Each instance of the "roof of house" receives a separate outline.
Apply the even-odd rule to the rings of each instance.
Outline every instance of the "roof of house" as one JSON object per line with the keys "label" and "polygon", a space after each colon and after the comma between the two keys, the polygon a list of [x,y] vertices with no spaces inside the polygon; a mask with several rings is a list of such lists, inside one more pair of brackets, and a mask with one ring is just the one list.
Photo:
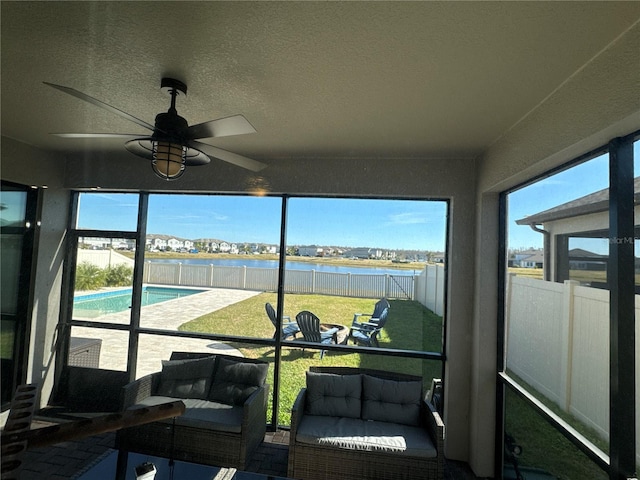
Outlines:
{"label": "roof of house", "polygon": [[[529,216],[516,220],[516,224],[521,225],[525,225],[540,224],[545,222],[605,211],[609,209],[609,189],[607,188],[596,192]],[[634,205],[640,204],[640,177],[634,178]]]}
{"label": "roof of house", "polygon": [[526,257],[520,259],[519,262],[524,262],[522,261],[528,262],[543,263],[544,259],[544,255],[540,252],[536,252]]}

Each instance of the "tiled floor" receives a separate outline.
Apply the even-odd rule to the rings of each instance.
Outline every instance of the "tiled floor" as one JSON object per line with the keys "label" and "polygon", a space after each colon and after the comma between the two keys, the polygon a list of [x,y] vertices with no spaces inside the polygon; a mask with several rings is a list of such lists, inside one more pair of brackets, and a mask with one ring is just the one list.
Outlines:
{"label": "tiled floor", "polygon": [[[115,434],[109,433],[100,435],[95,435],[81,440],[65,442],[54,446],[29,450],[24,457],[23,466],[19,480],[63,480],[73,479],[79,474],[84,472],[110,450],[114,445]],[[287,471],[288,447],[289,436],[288,431],[279,431],[274,433],[268,432],[263,443],[255,453],[247,470],[273,476],[286,477]],[[447,461],[445,480],[476,480],[476,478],[465,463]],[[40,422],[42,427],[47,424]]]}

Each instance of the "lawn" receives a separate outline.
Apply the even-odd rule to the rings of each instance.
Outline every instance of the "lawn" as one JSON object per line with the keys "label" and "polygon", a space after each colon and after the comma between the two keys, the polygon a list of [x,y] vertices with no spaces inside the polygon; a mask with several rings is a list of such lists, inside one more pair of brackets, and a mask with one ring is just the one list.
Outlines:
{"label": "lawn", "polygon": [[[540,468],[550,473],[559,480],[588,479],[599,480],[606,480],[609,476],[580,451],[557,430],[547,423],[540,415],[515,393],[507,388],[506,397],[505,431],[514,438],[516,444],[522,446],[522,452],[517,461],[520,467]],[[507,460],[504,465],[511,465]]]}
{"label": "lawn", "polygon": [[[280,394],[279,424],[289,425],[291,407],[299,391],[305,385],[305,373],[312,365],[345,366],[381,369],[423,375],[425,387],[429,387],[431,378],[441,378],[441,362],[366,354],[366,348],[360,353],[327,352],[321,361],[319,350],[289,347],[282,350]],[[412,350],[442,352],[442,319],[416,301],[390,300],[391,307],[385,327],[379,340],[382,347]],[[179,330],[234,335],[261,338],[272,338],[274,329],[265,312],[265,303],[269,302],[276,307],[277,298],[275,293],[264,293],[193,320],[182,325]],[[372,313],[376,299],[314,295],[288,294],[285,298],[285,314],[294,318],[297,311],[306,310],[314,312],[323,322],[350,326],[354,313]],[[261,358],[272,363],[275,359],[274,347],[265,347],[243,343],[234,345],[248,358]],[[275,372],[272,366],[270,376]],[[270,382],[273,386],[273,377]]]}

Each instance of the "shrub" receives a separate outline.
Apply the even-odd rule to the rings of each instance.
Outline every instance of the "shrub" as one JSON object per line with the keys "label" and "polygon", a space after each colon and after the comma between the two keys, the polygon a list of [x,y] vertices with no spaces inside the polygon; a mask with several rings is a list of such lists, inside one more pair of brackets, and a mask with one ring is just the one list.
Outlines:
{"label": "shrub", "polygon": [[87,262],[83,262],[76,266],[75,291],[86,290],[94,290],[99,288],[105,286],[105,280],[106,278],[105,271],[97,266]]}
{"label": "shrub", "polygon": [[106,269],[106,286],[131,286],[132,284],[133,268],[123,264],[115,266]]}

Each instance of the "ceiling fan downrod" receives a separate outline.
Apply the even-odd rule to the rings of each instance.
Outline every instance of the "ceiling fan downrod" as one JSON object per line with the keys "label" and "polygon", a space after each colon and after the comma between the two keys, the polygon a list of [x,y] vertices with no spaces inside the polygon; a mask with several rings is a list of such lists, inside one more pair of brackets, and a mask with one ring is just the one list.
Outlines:
{"label": "ceiling fan downrod", "polygon": [[161,89],[168,92],[171,97],[171,104],[169,112],[173,113],[177,113],[176,106],[176,98],[179,93],[186,95],[187,91],[187,87],[186,84],[178,80],[172,78],[164,77],[161,81]]}

